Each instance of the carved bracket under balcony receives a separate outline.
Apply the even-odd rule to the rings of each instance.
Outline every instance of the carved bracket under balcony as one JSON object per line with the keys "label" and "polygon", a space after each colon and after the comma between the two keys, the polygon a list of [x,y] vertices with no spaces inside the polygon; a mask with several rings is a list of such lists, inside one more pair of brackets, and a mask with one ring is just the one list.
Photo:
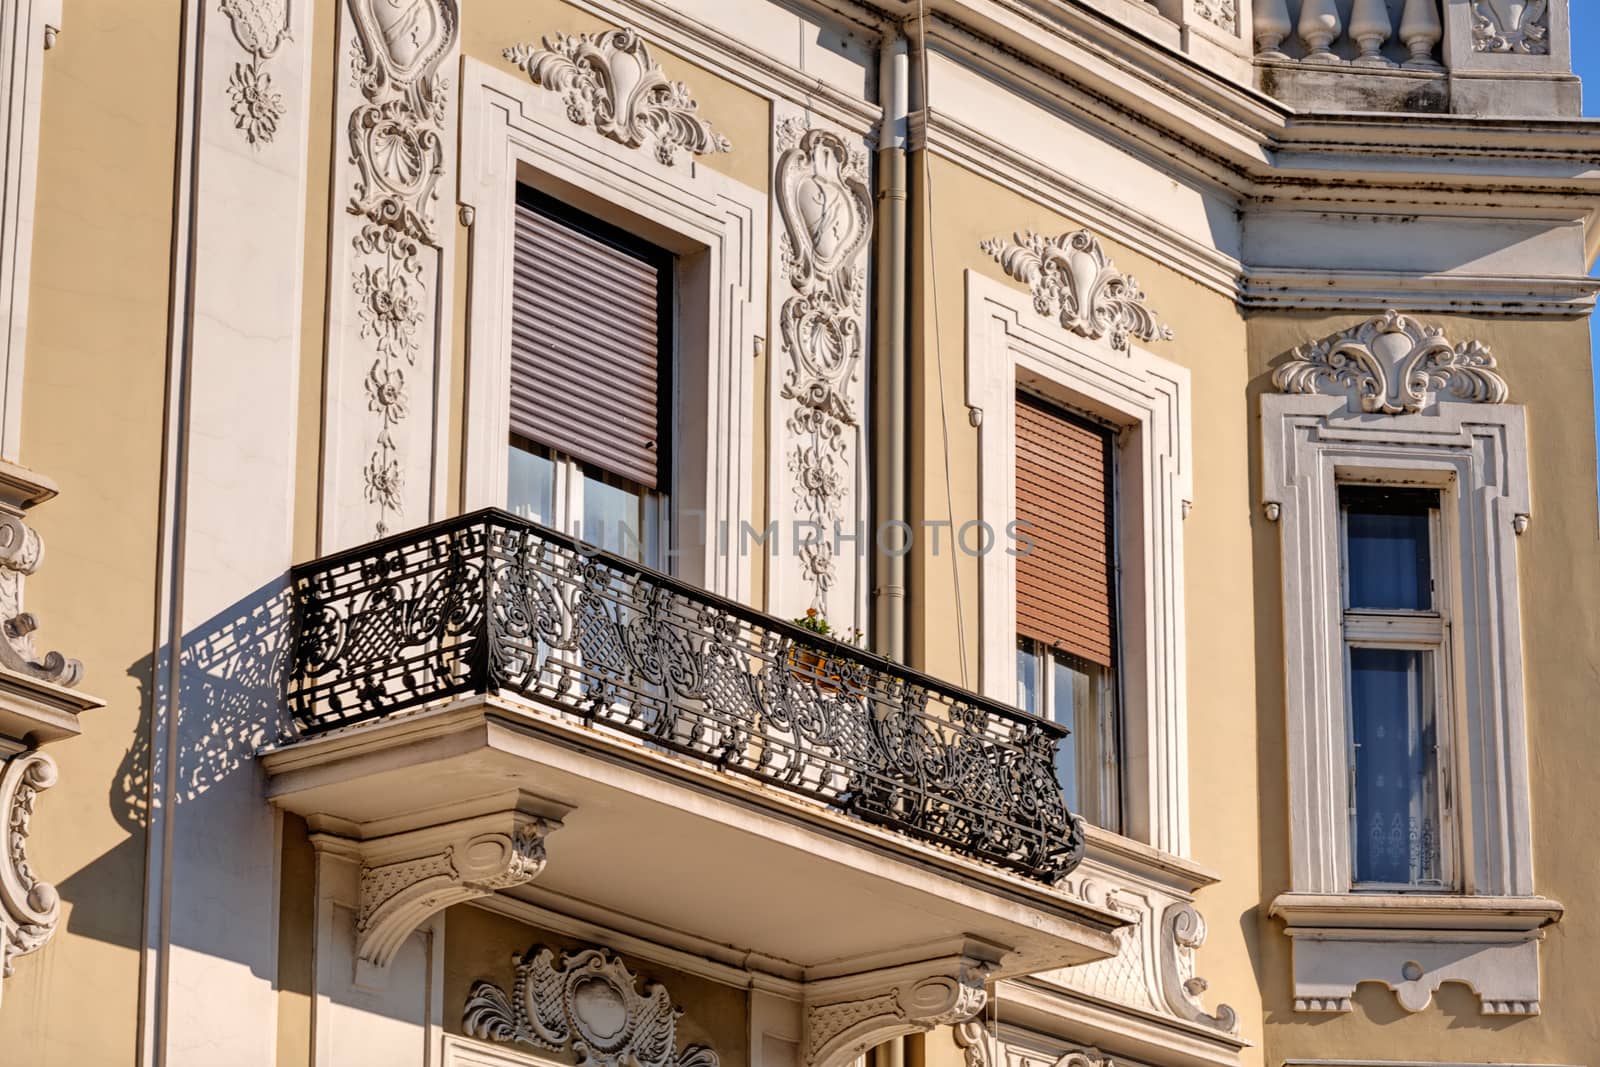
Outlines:
{"label": "carved bracket under balcony", "polygon": [[805,1008],[804,1064],[808,1067],[845,1067],[869,1049],[897,1037],[931,1030],[940,1025],[963,1023],[979,1014],[987,1003],[987,981],[992,964],[965,957],[948,965],[944,973],[905,976],[903,981],[890,986],[863,990],[851,996],[819,996],[820,1003],[808,1001]]}
{"label": "carved bracket under balcony", "polygon": [[641,992],[639,978],[611,951],[599,947],[564,954],[557,965],[553,950],[536,945],[516,961],[512,993],[489,981],[476,981],[464,1006],[462,1031],[481,1040],[525,1045],[552,1052],[574,1051],[578,1063],[590,1067],[719,1067],[720,1058],[710,1047],[693,1044],[678,1052],[676,1024],[685,1009],[674,1006],[665,985],[645,981]]}
{"label": "carved bracket under balcony", "polygon": [[358,968],[364,971],[386,969],[408,937],[428,919],[449,906],[529,882],[545,869],[545,838],[561,823],[518,808],[365,840],[356,840],[320,833],[313,839],[320,850],[344,855],[360,863],[359,902],[356,924]]}

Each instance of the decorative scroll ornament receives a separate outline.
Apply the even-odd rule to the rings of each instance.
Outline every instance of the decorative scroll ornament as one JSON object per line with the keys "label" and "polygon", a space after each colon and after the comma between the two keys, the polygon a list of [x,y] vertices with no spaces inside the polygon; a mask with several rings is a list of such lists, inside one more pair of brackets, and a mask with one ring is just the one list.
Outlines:
{"label": "decorative scroll ornament", "polygon": [[673,165],[681,148],[693,154],[732,151],[730,142],[697,113],[697,105],[685,83],[669,81],[635,30],[626,27],[596,34],[564,35],[541,39],[542,48],[522,43],[504,51],[503,57],[524,69],[533,82],[562,95],[570,120],[579,125],[591,126],[605,136],[631,148],[653,140],[655,156],[662,164]]}
{"label": "decorative scroll ornament", "polygon": [[271,142],[285,113],[284,98],[276,89],[264,64],[289,37],[289,0],[221,0],[220,9],[229,18],[235,39],[250,57],[249,62],[236,64],[229,79],[228,90],[236,129],[242,131],[247,142],[257,148]]}
{"label": "decorative scroll ornament", "polygon": [[547,861],[544,838],[556,827],[550,821],[518,814],[509,832],[486,832],[459,836],[441,845],[427,831],[414,835],[421,847],[393,862],[362,866],[357,932],[358,958],[367,963],[386,968],[410,934],[431,916],[446,907],[531,881],[543,871]]}
{"label": "decorative scroll ornament", "polygon": [[1359,401],[1362,412],[1388,414],[1417,413],[1434,397],[1443,393],[1459,401],[1498,404],[1508,400],[1508,386],[1494,370],[1496,362],[1485,345],[1473,340],[1452,346],[1439,327],[1429,327],[1393,309],[1331,338],[1302,345],[1273,374],[1274,385],[1282,392],[1348,394]]}
{"label": "decorative scroll ornament", "polygon": [[1133,277],[1117,271],[1095,236],[1085,229],[1052,238],[1030,231],[1014,234],[1012,243],[999,238],[983,241],[980,248],[995,258],[1008,275],[1031,286],[1037,312],[1057,318],[1061,326],[1089,339],[1108,338],[1113,349],[1127,351],[1130,336],[1147,342],[1173,339],[1171,328],[1158,322],[1154,311],[1145,305],[1145,295]]}
{"label": "decorative scroll ornament", "polygon": [[1550,51],[1548,12],[1548,0],[1474,0],[1471,8],[1473,47],[1476,52],[1546,55]]}
{"label": "decorative scroll ornament", "polygon": [[73,687],[83,678],[82,663],[53,650],[41,658],[35,649],[32,635],[39,625],[36,617],[23,609],[24,580],[38,568],[43,556],[43,546],[37,532],[18,515],[0,510],[0,667],[62,686]]}
{"label": "decorative scroll ornament", "polygon": [[1195,9],[1197,13],[1229,34],[1238,34],[1238,0],[1196,0]]}
{"label": "decorative scroll ornament", "polygon": [[1104,908],[1130,921],[1115,933],[1119,948],[1114,956],[1056,972],[1049,980],[1096,999],[1135,1012],[1172,1017],[1230,1034],[1237,1032],[1237,1015],[1231,1007],[1221,1004],[1214,1014],[1206,1012],[1199,997],[1208,987],[1204,979],[1195,976],[1195,951],[1205,941],[1205,921],[1185,896],[1127,884],[1119,873],[1079,868],[1063,885],[1068,894],[1093,906]]}
{"label": "decorative scroll ornament", "polygon": [[[995,1067],[996,1058],[993,1047],[998,1044],[997,1039],[984,1029],[983,1024],[976,1019],[954,1026],[954,1036],[957,1046],[963,1050],[966,1067]],[[1025,1067],[1048,1064],[1052,1067],[1116,1067],[1116,1062],[1093,1047],[1067,1049],[1052,1060],[1030,1054],[1021,1060]]]}
{"label": "decorative scroll ornament", "polygon": [[[826,532],[841,518],[849,476],[846,429],[858,424],[848,385],[858,377],[863,345],[860,317],[864,306],[864,255],[872,227],[872,199],[866,180],[866,156],[832,131],[807,128],[800,120],[781,122],[775,187],[783,229],[781,239],[784,273],[793,292],[780,311],[780,329],[788,362],[780,395],[796,403],[785,424],[795,441],[787,463],[799,489],[795,513]],[[812,605],[822,611],[835,573],[834,555],[825,536],[799,548],[803,573],[814,588]]]}
{"label": "decorative scroll ornament", "polygon": [[982,1011],[987,1002],[986,982],[990,967],[980,964],[963,964],[958,974],[927,977],[909,987],[847,1001],[806,1006],[805,1063],[810,1067],[845,1067],[869,1049],[898,1036],[931,1030],[938,1026],[964,1024]]}
{"label": "decorative scroll ornament", "polygon": [[516,981],[510,996],[494,983],[479,980],[472,988],[463,1011],[463,1030],[473,1037],[504,1043],[519,1043],[556,1053],[571,1048],[579,1064],[597,1067],[719,1067],[719,1056],[707,1046],[691,1045],[678,1052],[675,1026],[684,1009],[674,1006],[664,985],[646,981],[641,994],[638,979],[617,956],[605,949],[588,949],[564,955],[558,968],[551,950],[537,945],[516,961]]}
{"label": "decorative scroll ornament", "polygon": [[422,245],[439,246],[434,213],[438,182],[443,173],[447,83],[436,71],[454,44],[459,21],[454,0],[348,0],[358,39],[352,54],[352,79],[366,100],[351,113],[347,127],[352,161],[359,172],[347,211],[366,220],[353,241],[358,266],[352,275],[362,338],[371,342],[377,355],[366,379],[369,408],[380,419],[376,442],[363,473],[366,499],[378,508],[377,535],[390,533],[389,516],[403,512],[404,476],[394,430],[408,415],[407,373],[415,364],[427,299],[420,254]]}
{"label": "decorative scroll ornament", "polygon": [[1238,1033],[1238,1019],[1235,1010],[1226,1004],[1219,1005],[1215,1014],[1206,1013],[1199,997],[1209,988],[1206,980],[1195,975],[1194,953],[1204,943],[1207,932],[1205,919],[1193,905],[1181,902],[1170,905],[1163,914],[1160,943],[1163,957],[1160,970],[1167,1007],[1181,1018],[1230,1034]]}
{"label": "decorative scroll ornament", "polygon": [[15,755],[0,768],[0,980],[13,974],[13,959],[40,950],[52,936],[59,919],[59,897],[53,886],[37,878],[29,865],[26,850],[37,795],[56,783],[58,767],[50,757],[35,750]]}

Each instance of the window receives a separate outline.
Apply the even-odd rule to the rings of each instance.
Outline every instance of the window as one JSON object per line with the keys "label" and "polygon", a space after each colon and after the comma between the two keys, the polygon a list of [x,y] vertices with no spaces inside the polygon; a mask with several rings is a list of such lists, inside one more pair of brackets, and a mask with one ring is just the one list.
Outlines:
{"label": "window", "polygon": [[520,190],[516,213],[511,336],[512,361],[507,504],[517,514],[571,533],[589,543],[654,567],[665,561],[667,470],[664,443],[671,438],[666,402],[670,395],[672,324],[673,256],[530,190]]}
{"label": "window", "polygon": [[1440,494],[1437,490],[1345,485],[1339,490],[1343,551],[1343,626],[1346,654],[1350,783],[1349,790],[1352,884],[1359,889],[1440,889],[1454,883],[1449,864],[1447,739],[1449,718],[1443,698],[1448,692],[1446,584],[1437,579],[1441,550]]}
{"label": "window", "polygon": [[1112,438],[1108,431],[1021,392],[1016,398],[1016,515],[1033,547],[1017,560],[1017,705],[1060,724],[1072,731],[1058,749],[1057,773],[1070,809],[1096,825],[1115,830],[1120,822],[1117,750],[1117,643]]}
{"label": "window", "polygon": [[1474,988],[1485,1016],[1539,1013],[1539,944],[1563,907],[1534,891],[1517,539],[1529,526],[1531,508],[1526,421],[1484,346],[1392,310],[1289,352],[1260,400],[1263,516],[1280,527],[1290,886],[1268,907],[1292,942],[1295,1012],[1349,1012],[1360,982],[1384,981],[1409,1011],[1420,1011],[1443,982]]}

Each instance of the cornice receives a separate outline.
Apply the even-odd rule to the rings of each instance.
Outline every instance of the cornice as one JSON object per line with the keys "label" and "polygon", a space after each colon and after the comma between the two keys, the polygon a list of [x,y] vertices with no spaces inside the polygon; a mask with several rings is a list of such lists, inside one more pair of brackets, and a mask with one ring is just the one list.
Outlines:
{"label": "cornice", "polygon": [[1062,215],[1087,224],[1098,233],[1171,268],[1219,294],[1236,297],[1242,264],[1238,259],[1174,230],[1164,223],[1066,173],[1047,166],[1002,141],[935,109],[911,114],[909,124],[912,146],[926,148]]}
{"label": "cornice", "polygon": [[[1320,189],[1343,182],[1374,193],[1413,190],[1435,197],[1452,188],[1476,193],[1510,184],[1519,190],[1600,200],[1600,120],[1483,118],[1460,115],[1293,111],[1251,88],[1213,74],[1120,26],[1105,27],[1103,16],[1062,4],[1059,17],[1046,22],[1031,12],[1033,36],[981,34],[954,18],[930,18],[927,34],[930,49],[957,57],[1024,94],[1051,102],[1079,121],[1108,133],[1188,174],[1245,200],[1277,196],[1286,186],[1307,185]],[[929,5],[937,16],[945,9],[1026,8],[1022,0],[948,0]]]}
{"label": "cornice", "polygon": [[1579,276],[1542,278],[1528,275],[1452,273],[1448,274],[1346,270],[1336,271],[1294,268],[1246,267],[1240,280],[1238,299],[1244,309],[1353,312],[1376,312],[1400,304],[1412,313],[1449,313],[1487,315],[1586,315],[1594,309],[1600,288],[1600,278]]}

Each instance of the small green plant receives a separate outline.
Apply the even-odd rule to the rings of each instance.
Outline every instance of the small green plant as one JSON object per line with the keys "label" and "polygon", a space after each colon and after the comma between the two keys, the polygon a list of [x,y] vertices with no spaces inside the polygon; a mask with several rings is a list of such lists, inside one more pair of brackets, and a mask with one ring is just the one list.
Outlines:
{"label": "small green plant", "polygon": [[859,647],[864,635],[860,628],[852,628],[847,631],[836,631],[825,616],[815,608],[808,608],[804,617],[795,618],[793,622],[801,628],[821,636]]}

